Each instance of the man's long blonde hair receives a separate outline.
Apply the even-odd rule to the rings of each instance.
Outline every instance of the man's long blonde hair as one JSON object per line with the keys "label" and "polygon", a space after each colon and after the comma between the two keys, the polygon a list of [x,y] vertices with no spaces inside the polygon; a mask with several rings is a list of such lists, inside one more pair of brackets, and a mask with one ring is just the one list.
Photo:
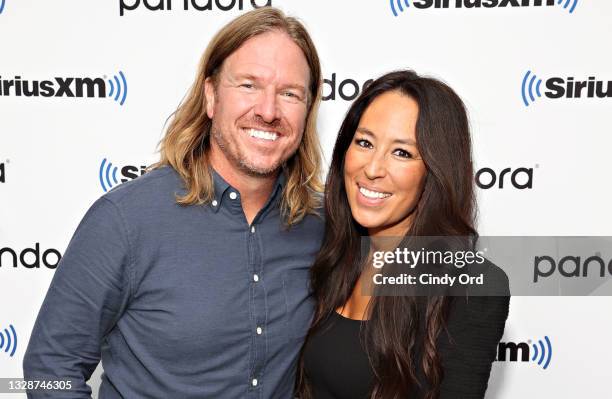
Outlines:
{"label": "man's long blonde hair", "polygon": [[181,176],[187,191],[184,196],[177,196],[177,203],[184,205],[204,204],[212,202],[214,195],[213,181],[209,157],[211,120],[207,115],[204,88],[205,80],[209,77],[215,82],[225,59],[249,39],[257,35],[276,30],[287,33],[302,50],[310,68],[310,84],[308,92],[308,109],[303,137],[296,154],[286,161],[281,173],[285,173],[287,179],[282,194],[281,209],[285,222],[289,225],[297,223],[308,213],[314,213],[320,205],[320,193],[323,188],[320,175],[321,171],[321,157],[320,146],[316,129],[316,118],[321,96],[320,92],[321,68],[317,52],[311,39],[304,26],[294,18],[285,16],[280,10],[270,7],[264,7],[246,13],[238,17],[222,28],[213,38],[201,58],[196,79],[187,96],[172,116],[165,136],[160,143],[160,161],[151,167],[156,168],[167,165],[173,167]]}

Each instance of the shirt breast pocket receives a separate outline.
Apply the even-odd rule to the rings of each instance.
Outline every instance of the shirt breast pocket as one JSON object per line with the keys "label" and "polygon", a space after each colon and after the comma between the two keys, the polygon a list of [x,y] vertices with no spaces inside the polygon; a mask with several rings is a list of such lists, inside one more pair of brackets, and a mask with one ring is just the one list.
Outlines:
{"label": "shirt breast pocket", "polygon": [[290,339],[303,339],[309,329],[314,310],[314,300],[311,294],[309,269],[295,269],[286,271],[283,275],[283,289],[286,307],[286,322],[285,331]]}

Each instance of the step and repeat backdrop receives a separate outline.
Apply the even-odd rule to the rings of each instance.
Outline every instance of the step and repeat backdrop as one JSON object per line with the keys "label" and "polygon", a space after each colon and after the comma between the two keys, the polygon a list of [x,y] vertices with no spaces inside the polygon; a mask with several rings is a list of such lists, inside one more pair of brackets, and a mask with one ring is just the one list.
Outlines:
{"label": "step and repeat backdrop", "polygon": [[[198,59],[215,31],[235,16],[259,6],[272,5],[300,18],[308,27],[320,53],[324,71],[323,98],[318,125],[327,165],[338,128],[348,107],[368,81],[390,70],[407,68],[444,80],[462,96],[470,112],[479,202],[479,230],[482,235],[531,236],[612,236],[611,198],[612,194],[612,22],[612,2],[600,0],[163,0],[48,1],[38,0],[0,0],[0,377],[22,377],[22,361],[33,324],[57,264],[83,214],[96,199],[115,186],[144,174],[146,166],[157,160],[156,149],[168,117],[175,110],[194,79]],[[512,297],[509,319],[491,377],[487,398],[608,398],[612,349],[608,344],[612,328],[612,299],[608,296],[578,296],[518,297]],[[91,380],[96,395],[101,366]],[[609,248],[603,251],[604,262],[612,261]]]}

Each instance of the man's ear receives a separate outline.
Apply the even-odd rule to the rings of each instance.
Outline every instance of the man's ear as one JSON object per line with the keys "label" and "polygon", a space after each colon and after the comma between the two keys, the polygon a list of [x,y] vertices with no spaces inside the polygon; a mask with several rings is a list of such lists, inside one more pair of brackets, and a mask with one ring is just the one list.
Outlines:
{"label": "man's ear", "polygon": [[211,77],[207,77],[205,81],[204,88],[204,93],[206,101],[206,112],[209,119],[212,119],[214,114],[215,94],[215,89],[214,84]]}

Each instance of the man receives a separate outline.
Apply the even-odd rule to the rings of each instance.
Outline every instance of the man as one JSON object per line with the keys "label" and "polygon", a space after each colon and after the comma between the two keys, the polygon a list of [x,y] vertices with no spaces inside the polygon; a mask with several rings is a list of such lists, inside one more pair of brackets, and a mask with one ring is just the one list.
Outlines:
{"label": "man", "polygon": [[59,265],[35,325],[24,362],[24,378],[73,379],[73,391],[55,393],[29,392],[30,397],[87,398],[92,392],[86,384],[101,357],[104,369],[99,398],[292,398],[296,360],[313,311],[308,291],[308,271],[322,239],[323,221],[315,214],[318,202],[320,157],[315,122],[319,100],[320,66],[317,53],[303,25],[272,8],[262,8],[242,15],[220,30],[204,53],[193,89],[176,112],[161,145],[161,161],[146,175],[116,188],[95,203],[81,222]]}

